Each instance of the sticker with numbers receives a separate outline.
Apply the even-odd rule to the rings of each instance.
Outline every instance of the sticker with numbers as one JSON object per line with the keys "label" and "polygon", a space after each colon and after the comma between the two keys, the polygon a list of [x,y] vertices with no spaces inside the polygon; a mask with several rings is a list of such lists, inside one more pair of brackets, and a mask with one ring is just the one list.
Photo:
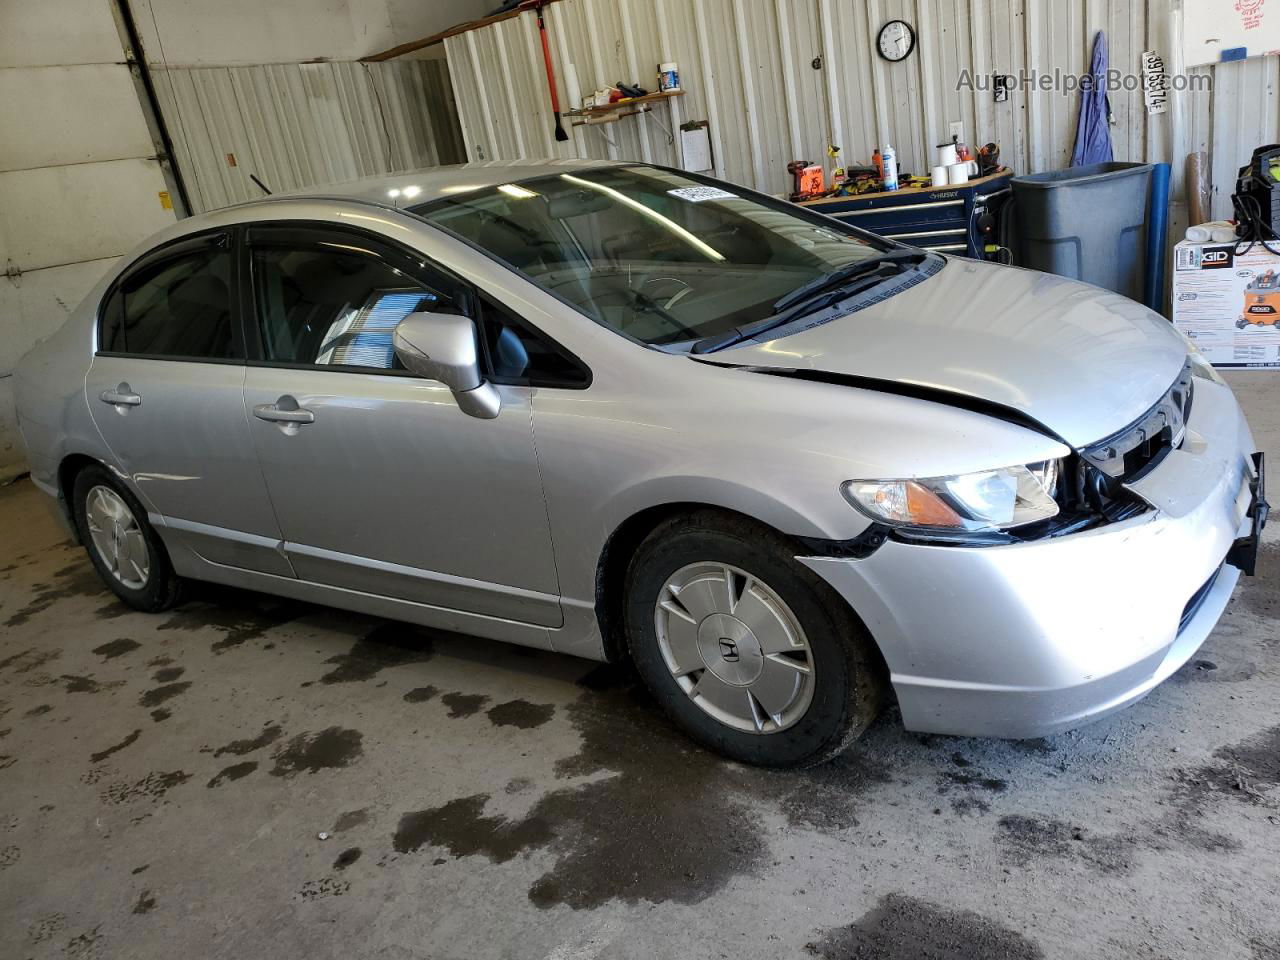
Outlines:
{"label": "sticker with numbers", "polygon": [[672,189],[667,192],[671,195],[695,203],[717,200],[737,199],[736,195],[716,187],[708,186],[694,186]]}

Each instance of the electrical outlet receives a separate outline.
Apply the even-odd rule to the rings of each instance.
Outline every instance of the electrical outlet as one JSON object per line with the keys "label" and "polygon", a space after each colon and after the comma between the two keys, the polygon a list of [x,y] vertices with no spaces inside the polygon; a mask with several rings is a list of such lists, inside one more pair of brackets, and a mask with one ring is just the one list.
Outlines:
{"label": "electrical outlet", "polygon": [[952,140],[959,142],[964,142],[963,121],[951,121],[949,129],[949,135]]}

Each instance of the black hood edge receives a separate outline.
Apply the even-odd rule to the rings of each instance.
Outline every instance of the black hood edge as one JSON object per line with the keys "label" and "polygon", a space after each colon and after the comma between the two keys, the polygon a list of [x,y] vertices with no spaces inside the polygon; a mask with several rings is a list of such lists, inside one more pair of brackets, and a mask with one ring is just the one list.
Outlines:
{"label": "black hood edge", "polygon": [[1018,409],[979,397],[941,388],[883,379],[809,369],[765,367],[724,363],[698,357],[691,357],[694,361],[718,367],[768,375],[868,390],[937,403],[977,413],[1029,429],[1055,440],[1074,450],[1073,445],[1042,422]]}

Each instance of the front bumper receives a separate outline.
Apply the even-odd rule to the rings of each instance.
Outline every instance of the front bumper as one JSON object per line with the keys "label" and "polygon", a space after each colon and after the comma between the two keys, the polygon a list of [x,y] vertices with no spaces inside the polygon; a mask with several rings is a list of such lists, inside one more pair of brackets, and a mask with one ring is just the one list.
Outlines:
{"label": "front bumper", "polygon": [[1253,439],[1233,395],[1227,387],[1200,380],[1184,443],[1131,488],[1156,509],[1130,520],[1060,538],[1011,545],[973,548],[911,544],[890,540],[864,559],[800,558],[802,562],[835,588],[861,616],[887,660],[906,728],[923,732],[1017,738],[1044,736],[1091,721],[1138,700],[1184,664],[1203,643],[1222,614],[1241,572],[1223,560],[1240,554],[1239,541],[1255,540],[1266,512],[1253,461]]}

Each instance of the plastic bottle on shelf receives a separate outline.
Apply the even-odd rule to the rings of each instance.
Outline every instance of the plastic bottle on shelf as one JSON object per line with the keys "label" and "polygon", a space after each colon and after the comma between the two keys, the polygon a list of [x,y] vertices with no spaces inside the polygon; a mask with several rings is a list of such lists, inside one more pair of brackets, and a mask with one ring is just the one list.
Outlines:
{"label": "plastic bottle on shelf", "polygon": [[882,155],[884,187],[884,191],[896,191],[899,187],[896,153],[890,144],[886,144]]}

